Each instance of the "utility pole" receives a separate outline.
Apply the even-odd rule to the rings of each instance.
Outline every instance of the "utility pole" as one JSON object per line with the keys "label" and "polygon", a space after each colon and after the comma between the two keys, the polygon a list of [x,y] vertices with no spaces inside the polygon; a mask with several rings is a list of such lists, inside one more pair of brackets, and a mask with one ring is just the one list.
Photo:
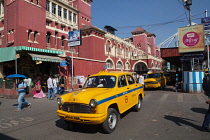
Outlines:
{"label": "utility pole", "polygon": [[189,14],[189,25],[191,26],[192,25],[191,16],[191,11],[190,7],[192,4],[192,0],[183,0],[183,1],[185,4],[185,8],[188,10]]}
{"label": "utility pole", "polygon": [[[207,67],[209,71],[209,43],[207,42],[209,42],[208,38],[209,32],[206,32],[205,35],[206,39],[207,53]],[[207,8],[205,11],[205,17],[207,18],[208,17]]]}

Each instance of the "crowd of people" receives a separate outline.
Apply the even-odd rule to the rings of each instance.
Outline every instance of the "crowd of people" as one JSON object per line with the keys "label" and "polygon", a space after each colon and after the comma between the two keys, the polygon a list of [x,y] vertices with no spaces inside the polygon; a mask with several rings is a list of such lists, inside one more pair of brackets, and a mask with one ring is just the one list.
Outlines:
{"label": "crowd of people", "polygon": [[43,87],[41,83],[41,77],[39,76],[37,76],[36,80],[33,82],[31,78],[28,77],[24,79],[20,77],[17,85],[18,99],[18,107],[16,111],[21,111],[22,109],[22,103],[28,104],[26,105],[29,107],[31,107],[31,103],[30,103],[24,99],[26,98],[24,98],[27,93],[27,88],[29,88],[33,90],[33,97],[34,99],[39,98],[46,98],[50,100],[53,100],[55,96],[55,94],[60,94],[61,96],[64,92],[65,88],[65,77],[63,76],[57,77],[59,76],[54,76],[50,75],[48,79],[46,80],[47,86],[47,96],[43,91]]}

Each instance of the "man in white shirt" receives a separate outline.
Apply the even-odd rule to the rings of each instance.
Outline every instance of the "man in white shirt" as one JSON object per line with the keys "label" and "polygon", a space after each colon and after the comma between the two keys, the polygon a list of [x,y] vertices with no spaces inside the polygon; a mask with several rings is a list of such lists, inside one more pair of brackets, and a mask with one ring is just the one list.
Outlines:
{"label": "man in white shirt", "polygon": [[140,74],[138,83],[142,84],[144,87],[144,76],[141,74]]}
{"label": "man in white shirt", "polygon": [[32,79],[31,81],[31,78],[27,77],[28,78],[24,79],[24,82],[28,85],[26,86],[30,87]]}
{"label": "man in white shirt", "polygon": [[55,98],[55,94],[57,93],[57,82],[55,77],[52,78],[53,88],[53,94]]}
{"label": "man in white shirt", "polygon": [[53,101],[54,97],[54,94],[53,89],[54,89],[52,76],[50,75],[47,81],[48,91],[48,97],[49,101],[51,98]]}

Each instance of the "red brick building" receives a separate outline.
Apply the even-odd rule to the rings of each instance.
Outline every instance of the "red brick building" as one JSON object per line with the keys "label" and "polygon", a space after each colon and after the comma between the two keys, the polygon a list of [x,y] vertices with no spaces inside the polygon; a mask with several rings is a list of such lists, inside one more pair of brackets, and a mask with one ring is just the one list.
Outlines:
{"label": "red brick building", "polygon": [[[81,76],[86,77],[91,74],[96,73],[101,70],[106,66],[108,70],[120,70],[132,72],[146,72],[150,70],[161,70],[162,60],[160,57],[160,49],[156,47],[155,39],[155,35],[151,33],[147,33],[143,28],[138,28],[132,32],[131,37],[123,39],[115,36],[114,33],[117,30],[110,26],[106,26],[106,31],[98,28],[91,24],[91,6],[92,0],[2,0],[0,7],[0,78],[3,78],[8,75],[16,73],[25,74],[35,79],[38,75],[42,77],[42,82],[43,86],[46,86],[46,80],[50,74],[57,74],[66,76],[67,89],[72,88],[73,84],[75,89],[78,87],[76,77]],[[68,47],[68,32],[79,29],[81,30],[82,38],[82,46]],[[71,59],[73,55],[73,65],[65,66],[61,67],[59,62],[64,61],[68,55]]]}

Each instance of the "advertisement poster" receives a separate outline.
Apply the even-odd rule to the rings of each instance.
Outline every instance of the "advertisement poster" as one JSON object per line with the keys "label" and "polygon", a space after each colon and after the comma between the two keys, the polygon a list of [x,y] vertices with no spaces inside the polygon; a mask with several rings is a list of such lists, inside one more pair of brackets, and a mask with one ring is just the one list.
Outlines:
{"label": "advertisement poster", "polygon": [[193,26],[183,27],[178,29],[179,39],[179,53],[183,53],[194,52],[204,51],[204,28],[203,24],[199,25],[195,25]]}
{"label": "advertisement poster", "polygon": [[85,77],[83,76],[76,76],[77,84],[79,85],[83,85],[85,81]]}
{"label": "advertisement poster", "polygon": [[76,30],[74,31],[68,32],[68,47],[78,46],[81,45],[81,31],[80,30]]}

